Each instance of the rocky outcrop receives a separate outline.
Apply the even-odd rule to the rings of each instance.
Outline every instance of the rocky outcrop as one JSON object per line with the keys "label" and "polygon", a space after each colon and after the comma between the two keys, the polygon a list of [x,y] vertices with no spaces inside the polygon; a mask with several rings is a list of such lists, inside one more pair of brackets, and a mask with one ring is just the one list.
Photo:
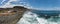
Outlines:
{"label": "rocky outcrop", "polygon": [[20,17],[21,19],[23,14],[25,14],[23,13],[29,9],[19,6],[16,6],[12,8],[0,8],[0,24],[16,24],[20,19]]}

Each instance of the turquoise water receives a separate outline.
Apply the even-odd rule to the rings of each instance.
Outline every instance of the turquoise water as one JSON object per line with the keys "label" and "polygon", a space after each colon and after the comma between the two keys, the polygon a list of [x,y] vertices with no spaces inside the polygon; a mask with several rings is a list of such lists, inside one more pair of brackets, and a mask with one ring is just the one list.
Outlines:
{"label": "turquoise water", "polygon": [[50,10],[52,11],[40,10],[32,10],[32,12],[38,14],[36,15],[40,15],[37,17],[44,17],[48,19],[49,18],[52,16],[55,17],[55,16],[59,16],[60,12],[60,11]]}
{"label": "turquoise water", "polygon": [[23,17],[21,19],[18,23],[19,24],[60,24],[60,14],[59,16],[60,12],[60,11],[47,11],[35,10],[31,10],[33,11],[28,11],[24,13]]}

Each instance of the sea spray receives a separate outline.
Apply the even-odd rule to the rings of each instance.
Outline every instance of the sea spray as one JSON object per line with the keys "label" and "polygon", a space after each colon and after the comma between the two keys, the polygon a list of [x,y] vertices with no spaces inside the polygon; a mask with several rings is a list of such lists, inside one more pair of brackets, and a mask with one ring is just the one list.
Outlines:
{"label": "sea spray", "polygon": [[25,13],[21,19],[17,24],[39,24],[39,23],[36,18],[37,18],[37,15],[34,13],[28,11],[28,12]]}
{"label": "sea spray", "polygon": [[[55,22],[53,17],[51,17],[48,19],[46,19],[42,17],[39,18],[38,16],[40,16],[38,14],[28,11],[26,12],[25,12],[23,16],[19,22],[16,24],[60,24],[59,21],[60,23],[60,19],[58,18],[57,22]],[[53,21],[52,22],[52,20],[53,20]]]}

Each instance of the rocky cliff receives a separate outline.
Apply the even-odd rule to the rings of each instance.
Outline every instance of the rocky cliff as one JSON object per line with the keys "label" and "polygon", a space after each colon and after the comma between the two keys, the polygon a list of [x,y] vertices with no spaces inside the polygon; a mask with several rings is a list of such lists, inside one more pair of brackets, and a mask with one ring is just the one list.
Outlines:
{"label": "rocky cliff", "polygon": [[21,19],[23,14],[25,14],[23,13],[29,9],[19,6],[15,6],[12,8],[0,8],[0,24],[16,24],[20,19],[20,17]]}

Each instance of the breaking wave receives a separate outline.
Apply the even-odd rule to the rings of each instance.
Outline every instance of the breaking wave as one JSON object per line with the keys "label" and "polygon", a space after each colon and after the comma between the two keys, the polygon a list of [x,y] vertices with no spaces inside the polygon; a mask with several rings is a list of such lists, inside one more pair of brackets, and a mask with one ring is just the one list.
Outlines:
{"label": "breaking wave", "polygon": [[[58,22],[53,22],[56,20],[52,18],[52,17],[48,19],[42,18],[44,17],[40,18],[38,17],[39,15],[35,13],[28,11],[29,12],[25,12],[23,16],[19,22],[16,24],[60,24],[59,22],[60,22],[59,18],[58,20],[56,19]],[[52,22],[52,20],[53,20],[53,21]]]}
{"label": "breaking wave", "polygon": [[39,22],[37,20],[37,14],[30,12],[26,12],[18,23],[19,24],[39,24]]}

